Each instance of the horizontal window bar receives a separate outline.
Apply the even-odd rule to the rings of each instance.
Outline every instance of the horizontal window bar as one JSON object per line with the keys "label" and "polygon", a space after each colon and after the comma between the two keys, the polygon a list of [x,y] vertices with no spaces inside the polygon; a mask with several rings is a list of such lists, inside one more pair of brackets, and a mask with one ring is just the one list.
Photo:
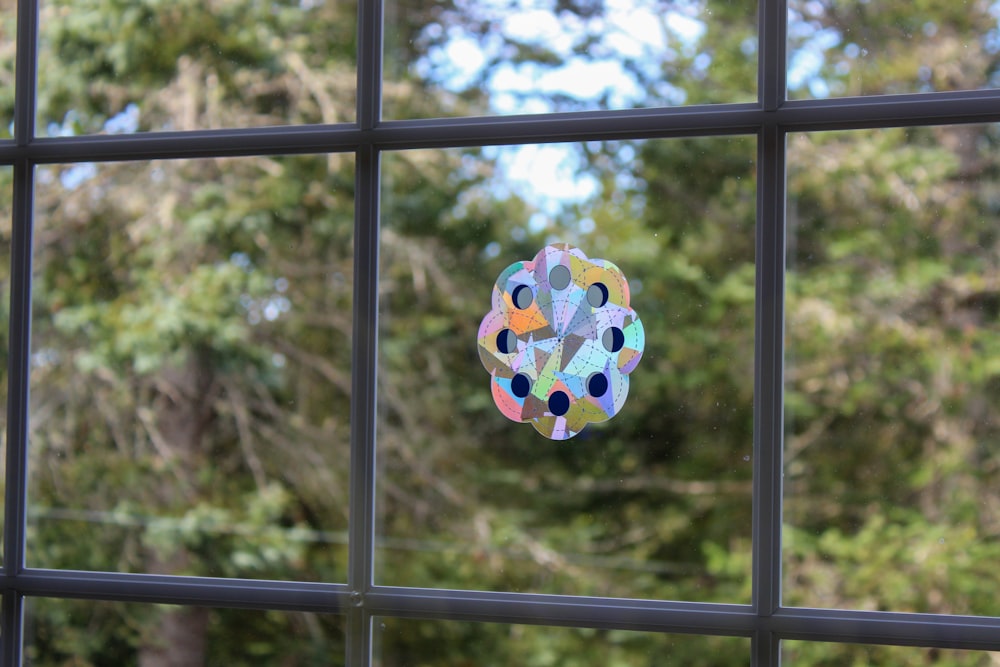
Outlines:
{"label": "horizontal window bar", "polygon": [[828,641],[1000,651],[1000,618],[996,618],[843,610],[826,610],[795,608],[784,608],[766,621],[770,630],[777,633],[784,639],[800,639]]}
{"label": "horizontal window bar", "polygon": [[36,163],[58,163],[152,159],[173,159],[339,152],[354,151],[362,142],[362,132],[351,124],[327,126],[290,126],[196,131],[83,136],[63,138],[40,138],[24,147],[17,147],[12,142],[0,143],[0,164],[26,158]]}
{"label": "horizontal window bar", "polygon": [[767,115],[755,104],[734,104],[616,111],[599,111],[495,117],[482,117],[395,121],[386,122],[373,131],[371,139],[383,148],[392,149],[421,148],[440,148],[452,146],[499,145],[598,140],[637,139],[730,134],[753,134],[768,120]]}
{"label": "horizontal window bar", "polygon": [[337,613],[349,606],[350,592],[346,585],[334,584],[212,578],[124,573],[101,573],[77,571],[26,569],[21,575],[3,577],[4,591],[16,590],[24,595],[137,602],[244,608],[273,609]]}
{"label": "horizontal window bar", "polygon": [[18,146],[12,141],[0,142],[0,163],[10,164],[21,158],[38,163],[210,157],[351,151],[364,144],[386,149],[395,149],[621,139],[633,139],[755,133],[763,126],[773,125],[789,131],[800,131],[939,124],[1000,122],[1000,90],[789,101],[774,111],[766,112],[756,105],[743,104],[492,117],[449,118],[389,121],[364,131],[354,124],[268,127],[241,129],[37,139],[26,146]]}
{"label": "horizontal window bar", "polygon": [[559,596],[379,588],[366,597],[366,606],[374,615],[507,622],[619,629],[747,636],[758,630],[775,633],[782,638],[1000,651],[1000,618],[878,612],[781,608],[772,616],[756,616],[751,606],[570,597]]}
{"label": "horizontal window bar", "polygon": [[365,597],[365,607],[371,614],[382,616],[549,625],[742,636],[750,636],[753,632],[757,618],[749,605],[734,605],[565,596],[553,595],[377,587]]}
{"label": "horizontal window bar", "polygon": [[772,616],[757,616],[751,606],[509,593],[377,587],[363,598],[352,594],[346,585],[133,574],[118,574],[29,569],[22,574],[3,578],[4,588],[30,595],[139,602],[340,613],[360,603],[370,615],[458,620],[741,636],[750,636],[756,631],[773,632],[785,639],[901,645],[1000,651],[1000,618],[821,609],[781,608]]}
{"label": "horizontal window bar", "polygon": [[821,100],[788,101],[775,115],[775,122],[790,131],[850,129],[967,123],[987,123],[1000,121],[1000,90],[930,93],[903,95],[889,95]]}
{"label": "horizontal window bar", "polygon": [[40,138],[23,148],[11,142],[0,142],[0,164],[26,158],[36,163],[213,157],[353,151],[363,144],[394,149],[552,142],[725,134],[752,134],[767,118],[755,105],[718,105],[716,106],[642,110],[583,112],[514,116],[499,118],[485,117],[390,121],[369,130],[361,130],[355,124],[267,127],[242,129],[84,136],[65,138]]}

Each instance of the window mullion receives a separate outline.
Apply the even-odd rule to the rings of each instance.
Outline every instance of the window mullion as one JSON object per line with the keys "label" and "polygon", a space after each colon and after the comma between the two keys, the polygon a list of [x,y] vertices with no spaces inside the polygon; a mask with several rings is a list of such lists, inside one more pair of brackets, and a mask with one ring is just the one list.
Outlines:
{"label": "window mullion", "polygon": [[14,165],[13,218],[10,273],[11,277],[9,341],[6,473],[4,520],[4,571],[8,579],[3,606],[3,665],[15,666],[20,664],[23,611],[23,596],[9,582],[24,570],[27,494],[27,437],[29,425],[29,365],[30,353],[32,214],[33,202],[33,167],[23,159]]}
{"label": "window mullion", "polygon": [[770,631],[760,630],[751,637],[752,653],[751,665],[781,665],[780,650],[780,641],[775,633]]}
{"label": "window mullion", "polygon": [[[753,604],[760,619],[774,615],[780,604],[781,576],[781,496],[783,409],[783,331],[785,171],[785,136],[783,130],[771,125],[765,127],[758,138],[758,177],[757,250],[754,417],[753,544]],[[761,632],[757,638],[753,664],[759,667],[779,664],[769,633]]]}
{"label": "window mullion", "polygon": [[[783,396],[783,342],[785,186],[785,135],[774,118],[786,99],[787,0],[760,0],[758,35],[758,101],[766,115],[758,137],[758,166],[756,238],[756,271],[754,429],[753,528],[753,566],[752,603],[760,620],[773,616],[780,605],[781,583],[781,551]],[[780,643],[773,633],[761,627],[753,638],[751,663],[757,667],[773,667],[780,664]]]}
{"label": "window mullion", "polygon": [[355,268],[351,428],[350,505],[348,582],[351,592],[351,606],[348,611],[346,661],[350,667],[369,667],[372,654],[372,618],[365,606],[365,596],[373,585],[375,474],[376,379],[377,374],[379,207],[380,173],[379,155],[372,131],[380,121],[382,89],[383,25],[383,5],[381,0],[363,0],[359,6],[357,123],[364,136],[356,156],[355,224]]}
{"label": "window mullion", "polygon": [[18,0],[15,84],[14,135],[17,145],[25,146],[34,138],[37,80],[37,40],[38,0]]}
{"label": "window mullion", "polygon": [[765,111],[772,111],[778,108],[784,103],[786,94],[787,14],[787,0],[760,0],[758,24],[758,94],[760,103]]}
{"label": "window mullion", "polygon": [[[32,250],[33,164],[22,155],[14,164],[10,273],[11,279],[8,370],[6,478],[4,517],[4,572],[9,582],[24,569],[27,495],[27,450],[29,410],[29,381]],[[17,146],[26,147],[33,141],[35,128],[38,0],[19,0],[18,7],[15,83],[14,136]],[[22,654],[23,618],[23,596],[8,583],[3,601],[3,632],[2,664],[11,666],[20,665]]]}
{"label": "window mullion", "polygon": [[348,617],[348,666],[363,667],[369,664],[371,652],[371,622],[364,605],[364,597],[371,588],[373,580],[374,538],[376,384],[378,316],[378,227],[379,159],[377,150],[371,146],[362,146],[357,155],[356,166],[355,284],[354,301],[351,438],[349,553],[348,583],[351,590],[351,606]]}
{"label": "window mullion", "polygon": [[371,130],[381,121],[382,93],[383,31],[383,0],[362,0],[359,7],[358,20],[358,55],[357,72],[358,80],[357,103],[357,122],[362,130]]}

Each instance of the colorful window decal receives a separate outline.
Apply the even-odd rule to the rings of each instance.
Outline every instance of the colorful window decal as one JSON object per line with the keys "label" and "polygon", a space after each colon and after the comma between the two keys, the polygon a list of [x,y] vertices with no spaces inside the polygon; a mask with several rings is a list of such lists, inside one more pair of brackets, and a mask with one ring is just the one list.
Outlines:
{"label": "colorful window decal", "polygon": [[478,334],[479,357],[491,376],[491,392],[500,411],[511,420],[531,423],[539,433],[551,439],[564,440],[575,436],[589,423],[606,421],[617,414],[625,403],[629,386],[628,374],[637,366],[644,348],[644,330],[638,315],[630,307],[629,285],[619,267],[604,259],[589,259],[582,250],[568,244],[546,245],[532,260],[516,262],[502,271],[492,291],[492,309],[481,322]]}

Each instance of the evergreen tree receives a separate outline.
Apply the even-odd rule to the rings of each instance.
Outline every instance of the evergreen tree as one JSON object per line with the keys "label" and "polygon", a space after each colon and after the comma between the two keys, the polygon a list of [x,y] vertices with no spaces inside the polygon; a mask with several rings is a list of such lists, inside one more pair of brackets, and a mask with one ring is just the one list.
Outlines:
{"label": "evergreen tree", "polygon": [[[592,194],[572,200],[534,202],[501,167],[510,154],[500,149],[425,150],[385,154],[380,287],[377,581],[383,584],[736,602],[750,601],[755,171],[753,137],[591,143],[566,147]],[[353,162],[350,154],[38,166],[37,170],[29,556],[32,567],[344,581],[351,356]],[[995,127],[968,126],[793,135],[790,140],[785,604],[995,615],[997,484],[998,308]],[[38,125],[53,134],[174,130],[348,121],[354,117],[356,7],[352,4],[91,0],[43,3]],[[498,272],[558,239],[619,264],[630,281],[648,343],[623,413],[565,443],[550,442],[496,412],[474,340]],[[564,72],[578,59],[616,59],[611,8],[600,2],[559,2],[547,9],[569,41],[529,39],[501,20],[520,5],[400,2],[388,5],[386,113],[396,119],[510,111],[491,95],[503,71]],[[791,3],[792,64],[819,53],[818,66],[793,84],[792,96],[981,88],[995,79],[995,20],[986,4],[921,0],[916,7],[839,1]],[[322,664],[343,653],[339,623],[324,617],[108,605],[39,601],[31,608],[34,664],[279,664],[292,636],[312,638],[296,664]],[[532,89],[517,97],[513,109],[571,109],[752,100],[755,77],[755,12],[735,2],[706,1],[649,5],[664,19],[665,49],[621,58],[631,93]],[[404,623],[386,619],[381,664],[645,664],[665,649],[661,635],[588,631],[562,633],[486,624]],[[804,664],[892,663],[898,649],[796,642],[785,655]],[[669,646],[677,664],[746,664],[745,641],[708,638]],[[446,54],[464,38],[479,44],[486,56],[477,72],[457,72]],[[980,665],[976,653],[921,652],[929,665]],[[11,40],[0,40],[0,82],[13,71]],[[0,85],[0,132],[8,132],[13,100]],[[9,171],[0,170],[0,212],[9,213]],[[255,662],[233,638],[253,626]],[[685,14],[687,31],[670,29],[669,11]],[[0,13],[0,35],[10,35],[13,11]]]}

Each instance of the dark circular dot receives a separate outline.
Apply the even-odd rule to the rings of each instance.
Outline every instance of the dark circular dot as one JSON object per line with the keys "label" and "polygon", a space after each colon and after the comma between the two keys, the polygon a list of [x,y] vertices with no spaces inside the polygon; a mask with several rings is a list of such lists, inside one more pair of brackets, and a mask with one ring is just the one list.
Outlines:
{"label": "dark circular dot", "polygon": [[519,398],[523,398],[527,397],[531,389],[531,382],[529,377],[522,373],[518,373],[511,379],[511,389],[513,394]]}
{"label": "dark circular dot", "polygon": [[562,290],[569,286],[572,278],[571,274],[568,268],[562,265],[556,265],[551,270],[549,276],[549,282],[552,288],[558,290]]}
{"label": "dark circular dot", "polygon": [[496,341],[498,351],[504,354],[508,354],[516,351],[517,343],[516,335],[509,329],[503,329],[498,333]]}
{"label": "dark circular dot", "polygon": [[570,405],[570,400],[566,393],[559,391],[555,391],[549,398],[548,404],[549,410],[553,415],[558,416],[564,415],[568,412]]}
{"label": "dark circular dot", "polygon": [[598,282],[589,286],[587,292],[587,300],[590,305],[595,308],[599,308],[603,306],[607,303],[609,296],[609,292],[607,287],[602,283]]}
{"label": "dark circular dot", "polygon": [[595,373],[588,379],[588,392],[595,397],[600,397],[606,394],[609,386],[606,376],[602,373]]}
{"label": "dark circular dot", "polygon": [[523,285],[518,285],[512,293],[512,301],[516,308],[523,310],[529,308],[533,300],[533,295],[530,287]]}
{"label": "dark circular dot", "polygon": [[602,336],[602,342],[605,348],[610,352],[617,352],[622,349],[624,342],[624,335],[622,330],[617,327],[612,327],[607,329]]}

